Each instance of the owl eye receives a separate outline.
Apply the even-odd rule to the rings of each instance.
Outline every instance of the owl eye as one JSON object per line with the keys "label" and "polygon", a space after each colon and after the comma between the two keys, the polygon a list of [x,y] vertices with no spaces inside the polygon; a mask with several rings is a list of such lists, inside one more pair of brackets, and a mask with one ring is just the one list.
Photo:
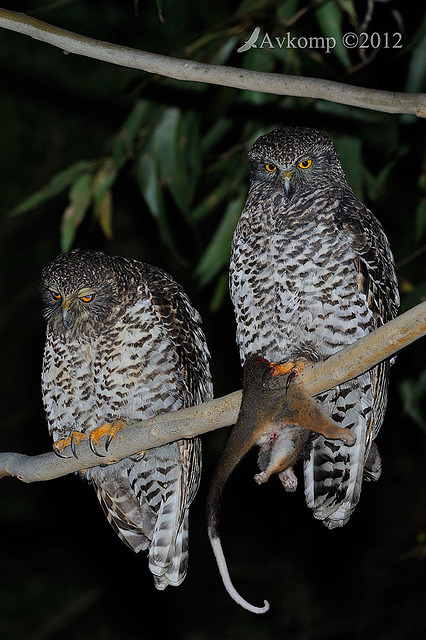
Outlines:
{"label": "owl eye", "polygon": [[79,298],[82,302],[87,303],[91,302],[94,298],[94,294],[89,294],[81,296]]}
{"label": "owl eye", "polygon": [[272,172],[276,171],[277,168],[276,165],[275,165],[271,163],[267,163],[266,165],[265,163],[265,167],[268,172]]}
{"label": "owl eye", "polygon": [[56,291],[52,290],[50,290],[50,293],[53,299],[57,301],[61,300],[62,298],[61,294]]}
{"label": "owl eye", "polygon": [[306,159],[308,160],[304,160],[300,162],[299,161],[298,167],[302,169],[306,169],[310,167],[312,163],[312,160],[310,159]]}

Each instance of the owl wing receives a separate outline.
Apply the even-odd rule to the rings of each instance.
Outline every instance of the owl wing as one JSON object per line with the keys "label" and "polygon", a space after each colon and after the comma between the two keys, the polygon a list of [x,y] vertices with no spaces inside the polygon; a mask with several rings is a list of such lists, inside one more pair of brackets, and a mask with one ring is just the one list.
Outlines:
{"label": "owl wing", "polygon": [[[188,559],[188,509],[199,487],[201,466],[201,443],[198,438],[181,440],[145,452],[143,456],[136,456],[107,467],[99,467],[91,471],[90,478],[95,485],[98,497],[110,523],[120,538],[136,551],[149,548],[149,565],[157,588],[164,589],[168,584],[179,585],[186,575]],[[141,406],[133,417],[141,420],[155,414],[196,404],[212,397],[212,390],[209,368],[209,354],[200,325],[202,321],[183,291],[167,273],[144,264],[141,275],[140,296],[147,303],[140,305],[138,300],[126,315],[132,317],[133,342],[138,345],[139,330],[150,337],[140,341],[139,363],[140,377],[136,384],[140,386]]]}
{"label": "owl wing", "polygon": [[[343,204],[336,217],[336,225],[349,241],[355,253],[358,278],[358,290],[365,298],[367,306],[372,311],[373,323],[371,331],[388,322],[396,316],[400,303],[397,279],[395,273],[394,260],[389,243],[380,223],[365,206],[352,196],[347,203],[344,199]],[[386,360],[381,363],[370,372],[373,401],[373,411],[371,428],[368,435],[368,444],[374,440],[383,422],[387,399],[387,389],[389,378],[390,361]]]}
{"label": "owl wing", "polygon": [[[314,511],[314,515],[330,528],[343,525],[347,522],[359,499],[363,479],[374,480],[380,476],[381,462],[374,440],[382,424],[386,407],[390,362],[385,360],[372,370],[340,386],[337,398],[331,391],[318,397],[328,414],[341,426],[351,429],[358,436],[355,445],[350,447],[320,438],[314,441],[310,458],[305,464],[305,492],[307,503]],[[357,285],[361,300],[365,300],[364,309],[370,311],[370,331],[390,320],[396,315],[399,303],[399,296],[392,254],[387,239],[381,226],[368,209],[349,192],[343,199],[335,218],[336,230],[345,242],[349,242],[353,251],[358,280]]]}
{"label": "owl wing", "polygon": [[[170,477],[165,477],[166,499],[162,502],[155,528],[149,555],[150,570],[156,575],[156,587],[162,589],[169,583],[180,584],[186,575],[188,548],[188,509],[198,489],[201,476],[201,442],[199,438],[180,440],[166,447],[176,447],[177,451],[174,456],[175,468],[170,469],[175,485],[174,495],[170,495]],[[160,321],[166,327],[176,355],[182,393],[182,407],[198,404],[211,398],[213,394],[208,363],[209,355],[205,340],[200,328],[201,319],[181,287],[174,282],[168,274],[148,267],[147,280],[150,284],[152,274],[155,284],[152,300]],[[163,447],[152,452],[154,456],[161,455]],[[164,565],[169,565],[165,574]]]}

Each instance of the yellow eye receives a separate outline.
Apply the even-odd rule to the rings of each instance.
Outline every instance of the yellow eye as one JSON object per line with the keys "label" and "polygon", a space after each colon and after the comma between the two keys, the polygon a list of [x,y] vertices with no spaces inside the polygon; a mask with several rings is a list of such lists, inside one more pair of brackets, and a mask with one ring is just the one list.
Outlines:
{"label": "yellow eye", "polygon": [[299,162],[298,167],[302,169],[306,169],[310,167],[312,163],[312,160],[308,159],[306,160],[302,160],[304,161]]}
{"label": "yellow eye", "polygon": [[61,300],[62,298],[61,294],[56,291],[52,290],[50,290],[50,293],[53,299],[57,301]]}
{"label": "yellow eye", "polygon": [[265,166],[266,170],[270,172],[274,172],[276,170],[277,166],[271,163],[266,163]]}
{"label": "yellow eye", "polygon": [[93,300],[94,296],[94,294],[87,294],[89,295],[84,295],[79,298],[82,302],[87,303],[91,302]]}

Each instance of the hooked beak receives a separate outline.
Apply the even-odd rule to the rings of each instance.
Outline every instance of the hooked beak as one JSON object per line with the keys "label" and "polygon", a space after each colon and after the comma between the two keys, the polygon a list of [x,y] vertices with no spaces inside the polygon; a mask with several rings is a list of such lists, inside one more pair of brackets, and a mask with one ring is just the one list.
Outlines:
{"label": "hooked beak", "polygon": [[71,326],[72,322],[72,318],[69,310],[71,302],[70,300],[64,300],[63,304],[62,305],[62,320],[64,328],[67,329]]}
{"label": "hooked beak", "polygon": [[292,190],[291,177],[291,172],[287,171],[283,173],[283,178],[284,190],[287,197],[288,198],[289,198]]}

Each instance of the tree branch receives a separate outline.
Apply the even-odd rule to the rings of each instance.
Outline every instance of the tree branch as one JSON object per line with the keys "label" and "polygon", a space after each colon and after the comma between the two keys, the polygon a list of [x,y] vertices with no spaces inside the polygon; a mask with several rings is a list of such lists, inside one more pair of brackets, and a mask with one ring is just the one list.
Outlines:
{"label": "tree branch", "polygon": [[315,78],[308,78],[256,71],[203,63],[154,54],[85,37],[49,24],[29,16],[0,8],[0,27],[18,32],[57,47],[68,53],[81,55],[110,63],[180,80],[200,82],[273,94],[318,99],[389,113],[406,113],[415,114],[420,117],[426,117],[426,94],[415,93],[409,94],[371,89]]}
{"label": "tree branch", "polygon": [[[32,457],[16,453],[0,453],[0,476],[14,476],[25,482],[48,480],[86,468],[103,464],[110,464],[142,450],[159,446],[178,439],[199,435],[203,433],[234,424],[237,419],[241,398],[241,391],[192,407],[169,413],[159,415],[140,423],[130,422],[127,428],[121,430],[111,444],[108,454],[102,459],[92,453],[86,440],[81,442],[78,446],[79,459],[71,458],[66,459],[58,458],[53,452]],[[331,356],[326,360],[306,367],[300,377],[307,391],[312,395],[316,395],[361,374],[388,357],[426,334],[426,302],[423,302],[390,322]]]}

